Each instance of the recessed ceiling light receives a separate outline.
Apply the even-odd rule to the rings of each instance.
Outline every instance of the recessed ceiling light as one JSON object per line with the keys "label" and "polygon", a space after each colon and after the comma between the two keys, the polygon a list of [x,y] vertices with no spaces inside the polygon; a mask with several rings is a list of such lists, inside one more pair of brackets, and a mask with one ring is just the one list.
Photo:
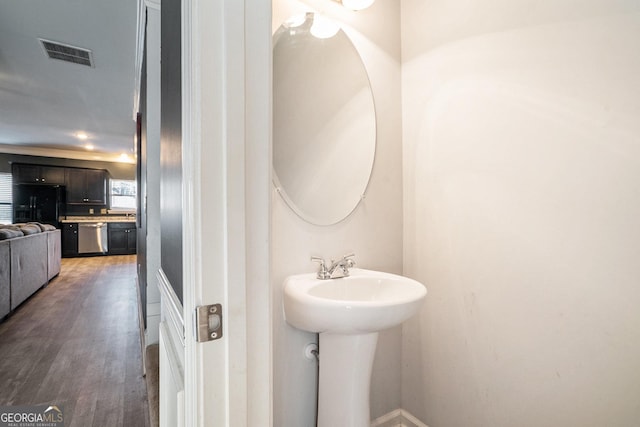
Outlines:
{"label": "recessed ceiling light", "polygon": [[84,140],[88,139],[88,135],[84,132],[77,132],[75,135],[78,139],[83,140]]}
{"label": "recessed ceiling light", "polygon": [[84,148],[85,146],[86,149],[91,151],[92,150],[95,148],[92,144],[88,143],[89,144],[85,144]]}
{"label": "recessed ceiling light", "polygon": [[130,162],[130,158],[129,157],[126,153],[122,153],[120,156],[120,161],[123,162]]}

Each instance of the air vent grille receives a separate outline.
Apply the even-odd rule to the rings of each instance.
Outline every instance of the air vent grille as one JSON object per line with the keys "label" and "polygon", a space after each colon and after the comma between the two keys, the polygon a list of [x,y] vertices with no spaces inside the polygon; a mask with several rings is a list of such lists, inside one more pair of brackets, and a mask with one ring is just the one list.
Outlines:
{"label": "air vent grille", "polygon": [[40,40],[45,51],[50,58],[93,67],[92,53],[90,50],[76,47],[46,40],[40,38]]}

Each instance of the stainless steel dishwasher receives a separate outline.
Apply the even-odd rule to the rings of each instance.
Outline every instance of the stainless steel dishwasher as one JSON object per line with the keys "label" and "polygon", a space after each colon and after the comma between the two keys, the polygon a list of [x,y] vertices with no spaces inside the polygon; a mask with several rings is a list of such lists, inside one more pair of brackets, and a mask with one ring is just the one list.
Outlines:
{"label": "stainless steel dishwasher", "polygon": [[82,222],[78,224],[78,254],[95,253],[108,253],[108,224],[105,222]]}

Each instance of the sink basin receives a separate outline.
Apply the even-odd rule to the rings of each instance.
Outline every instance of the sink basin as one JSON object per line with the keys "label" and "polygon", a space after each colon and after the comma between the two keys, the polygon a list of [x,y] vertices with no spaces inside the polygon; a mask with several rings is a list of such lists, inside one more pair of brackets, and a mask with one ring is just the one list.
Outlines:
{"label": "sink basin", "polygon": [[380,331],[400,324],[416,313],[426,295],[426,288],[420,283],[411,279],[393,274],[361,269],[351,269],[349,277],[325,280],[317,279],[315,274],[307,274],[291,276],[286,279],[284,289],[284,307],[286,321],[296,328],[315,333],[327,332],[345,334],[356,334]]}
{"label": "sink basin", "polygon": [[415,280],[392,274],[361,269],[351,269],[349,277],[325,280],[316,279],[316,273],[291,276],[285,280],[283,302],[286,322],[299,329],[319,333],[319,357],[321,361],[319,368],[317,427],[370,427],[369,411],[370,381],[378,335],[378,331],[398,325],[417,313],[426,295],[426,288]]}

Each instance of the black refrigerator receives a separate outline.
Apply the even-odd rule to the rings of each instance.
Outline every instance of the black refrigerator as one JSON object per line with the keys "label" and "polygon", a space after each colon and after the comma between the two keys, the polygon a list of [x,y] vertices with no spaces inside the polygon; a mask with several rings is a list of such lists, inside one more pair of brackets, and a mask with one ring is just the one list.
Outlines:
{"label": "black refrigerator", "polygon": [[59,217],[63,214],[62,210],[63,206],[64,188],[60,186],[22,184],[14,185],[13,191],[14,223],[33,222],[39,222],[45,224],[50,224],[59,227]]}

